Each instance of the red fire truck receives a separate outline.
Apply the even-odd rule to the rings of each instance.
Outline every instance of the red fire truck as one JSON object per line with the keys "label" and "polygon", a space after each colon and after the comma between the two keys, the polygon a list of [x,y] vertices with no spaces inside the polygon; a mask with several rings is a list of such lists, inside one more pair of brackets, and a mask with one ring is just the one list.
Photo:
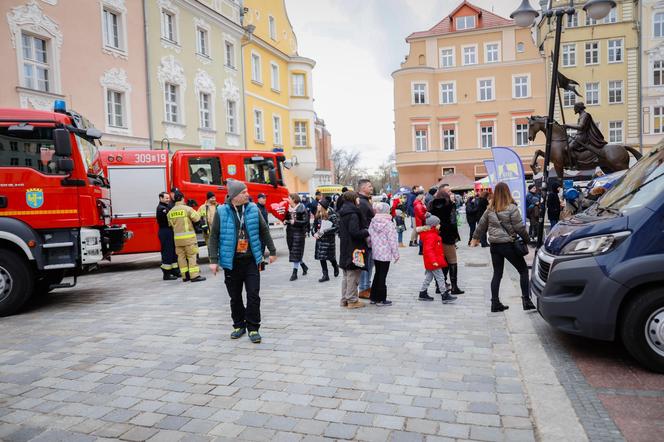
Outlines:
{"label": "red fire truck", "polygon": [[[64,102],[56,101],[53,112],[22,109],[0,109],[0,317],[14,313],[35,293],[44,292],[57,287],[72,287],[76,282],[76,277],[122,247],[125,234],[123,226],[111,226],[110,186],[101,169],[93,163],[97,152],[95,142],[102,134],[80,115],[66,110]],[[61,284],[65,275],[74,277],[72,283]]]}
{"label": "red fire truck", "polygon": [[179,189],[185,196],[187,203],[196,208],[205,203],[207,192],[213,191],[219,203],[223,203],[227,193],[226,186],[227,180],[233,179],[245,182],[251,197],[255,200],[260,192],[267,196],[267,208],[277,216],[283,215],[272,209],[272,204],[281,202],[288,197],[288,189],[284,186],[282,169],[286,160],[282,153],[268,152],[211,150],[176,151],[171,158],[167,150],[126,150],[100,151],[98,164],[110,181],[110,194],[113,204],[113,222],[126,225],[128,238],[122,250],[116,254],[155,252],[161,250],[157,236],[156,211],[159,193],[174,188]]}

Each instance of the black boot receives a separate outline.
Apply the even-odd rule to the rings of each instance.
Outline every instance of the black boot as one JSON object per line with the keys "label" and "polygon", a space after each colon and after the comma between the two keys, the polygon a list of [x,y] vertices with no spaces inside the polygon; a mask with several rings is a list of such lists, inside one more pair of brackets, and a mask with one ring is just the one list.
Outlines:
{"label": "black boot", "polygon": [[439,286],[437,281],[435,281],[436,291],[435,289],[435,294],[441,294],[441,290]]}
{"label": "black boot", "polygon": [[327,271],[323,271],[323,275],[322,276],[318,281],[322,283],[323,282],[329,281],[330,279]]}
{"label": "black boot", "polygon": [[509,306],[503,305],[499,300],[493,301],[492,299],[491,308],[491,312],[501,312],[506,310],[509,309]]}
{"label": "black boot", "polygon": [[457,278],[458,268],[457,264],[449,264],[449,269],[451,285],[451,291],[450,293],[454,295],[464,294],[465,292],[458,287],[457,282]]}
{"label": "black boot", "polygon": [[300,263],[302,270],[302,276],[307,275],[308,270],[308,266],[303,262]]}
{"label": "black boot", "polygon": [[446,290],[450,290],[451,288],[451,286],[448,281],[449,267],[449,266],[442,269],[443,270],[445,287]]}
{"label": "black boot", "polygon": [[419,294],[419,298],[417,298],[421,301],[433,301],[434,299],[435,298],[431,297],[428,295],[426,289],[425,291],[421,291]]}
{"label": "black boot", "polygon": [[290,278],[290,281],[294,281],[298,279],[297,270],[298,269],[293,269],[292,274]]}
{"label": "black boot", "polygon": [[171,273],[171,274],[177,278],[181,278],[182,276],[180,271],[179,268],[174,268],[170,271]]}
{"label": "black boot", "polygon": [[522,303],[523,309],[524,311],[531,310],[536,308],[535,306],[528,297],[522,297]]}
{"label": "black boot", "polygon": [[332,264],[333,264],[333,268],[334,272],[333,271],[334,277],[338,277],[340,272],[339,269],[338,263],[335,261],[333,261]]}
{"label": "black boot", "polygon": [[165,281],[172,280],[176,280],[179,278],[177,277],[171,273],[171,270],[168,270],[162,269],[163,275],[163,280],[167,280]]}

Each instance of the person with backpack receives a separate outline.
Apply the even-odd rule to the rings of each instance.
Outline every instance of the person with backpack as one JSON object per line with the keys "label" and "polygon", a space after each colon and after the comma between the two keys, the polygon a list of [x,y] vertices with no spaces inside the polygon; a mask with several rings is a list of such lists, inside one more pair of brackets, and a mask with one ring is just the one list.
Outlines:
{"label": "person with backpack", "polygon": [[470,231],[469,236],[468,244],[469,246],[474,233],[478,219],[479,207],[479,202],[476,197],[470,196],[466,203],[466,216]]}

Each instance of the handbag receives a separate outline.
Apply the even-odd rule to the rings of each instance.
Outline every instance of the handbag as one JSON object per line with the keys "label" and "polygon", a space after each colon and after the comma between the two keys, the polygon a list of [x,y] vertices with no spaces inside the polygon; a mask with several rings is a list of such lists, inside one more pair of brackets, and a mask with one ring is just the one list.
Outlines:
{"label": "handbag", "polygon": [[365,255],[366,251],[363,249],[354,249],[352,253],[352,264],[359,268],[364,269],[366,265],[365,262]]}
{"label": "handbag", "polygon": [[523,256],[527,256],[530,252],[528,246],[523,241],[520,237],[515,237],[507,230],[498,216],[498,215],[495,211],[494,213],[502,228],[512,239],[512,244],[517,254]]}

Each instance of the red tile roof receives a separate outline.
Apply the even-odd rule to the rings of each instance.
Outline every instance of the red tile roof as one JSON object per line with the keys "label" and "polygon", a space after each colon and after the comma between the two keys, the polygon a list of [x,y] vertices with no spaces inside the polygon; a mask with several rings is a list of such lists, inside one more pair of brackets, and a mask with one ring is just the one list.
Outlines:
{"label": "red tile roof", "polygon": [[[513,25],[514,21],[500,16],[476,6],[464,0],[453,12],[431,28],[426,31],[415,32],[409,35],[406,39],[407,41],[411,39],[429,37],[455,33],[471,32],[475,30],[493,28]],[[465,5],[477,11],[481,18],[476,28],[457,31],[452,29],[452,17]]]}

